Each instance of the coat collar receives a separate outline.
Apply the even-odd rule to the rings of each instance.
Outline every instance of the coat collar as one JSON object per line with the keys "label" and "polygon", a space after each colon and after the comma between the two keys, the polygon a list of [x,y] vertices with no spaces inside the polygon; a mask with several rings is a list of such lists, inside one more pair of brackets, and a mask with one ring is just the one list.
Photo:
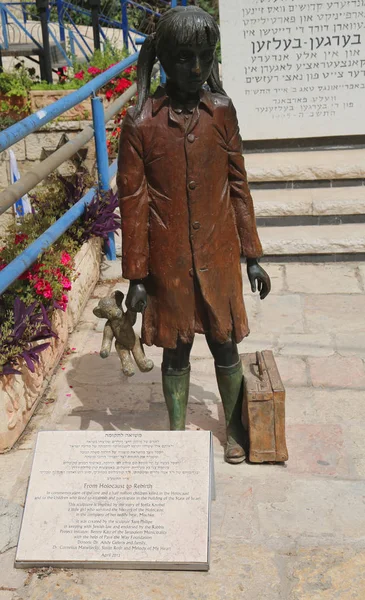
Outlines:
{"label": "coat collar", "polygon": [[[160,110],[164,106],[170,106],[170,98],[167,94],[165,89],[163,86],[159,86],[156,91],[152,98],[152,113],[154,117]],[[204,89],[201,89],[199,93],[200,97],[199,106],[206,108],[209,113],[213,116],[214,109],[214,105],[213,101],[211,97],[211,93]]]}

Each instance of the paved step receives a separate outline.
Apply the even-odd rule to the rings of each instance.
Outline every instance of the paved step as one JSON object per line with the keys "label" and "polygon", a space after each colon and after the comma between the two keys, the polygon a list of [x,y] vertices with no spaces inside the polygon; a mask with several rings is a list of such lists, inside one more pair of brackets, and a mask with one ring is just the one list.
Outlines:
{"label": "paved step", "polygon": [[250,182],[277,181],[327,180],[340,179],[350,179],[365,178],[365,149],[354,149],[342,150],[330,150],[291,152],[251,153],[245,155],[248,178]]}
{"label": "paved step", "polygon": [[259,234],[264,250],[265,255],[294,255],[315,254],[319,255],[324,254],[352,254],[365,253],[365,224],[357,224],[310,226],[299,227],[298,226],[282,227],[265,227],[259,228]]}
{"label": "paved step", "polygon": [[268,189],[262,190],[256,189],[252,190],[255,208],[255,213],[258,218],[267,217],[302,216],[352,215],[356,215],[365,214],[365,186],[347,187],[310,188],[306,189]]}

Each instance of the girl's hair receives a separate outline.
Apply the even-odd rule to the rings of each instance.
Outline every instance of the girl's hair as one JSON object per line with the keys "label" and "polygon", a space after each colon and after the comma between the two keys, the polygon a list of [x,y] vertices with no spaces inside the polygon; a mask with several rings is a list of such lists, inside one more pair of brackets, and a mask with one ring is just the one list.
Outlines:
{"label": "girl's hair", "polygon": [[[137,80],[138,98],[135,115],[137,116],[141,113],[149,95],[151,80],[151,74],[156,57],[160,60],[164,53],[175,47],[182,45],[188,45],[192,43],[202,43],[206,40],[213,46],[217,44],[219,37],[219,30],[215,21],[208,13],[196,6],[183,7],[179,6],[169,10],[160,18],[155,33],[147,37],[141,48],[138,60],[137,73]],[[220,83],[217,55],[215,56],[212,70],[207,82],[212,92],[226,94]]]}

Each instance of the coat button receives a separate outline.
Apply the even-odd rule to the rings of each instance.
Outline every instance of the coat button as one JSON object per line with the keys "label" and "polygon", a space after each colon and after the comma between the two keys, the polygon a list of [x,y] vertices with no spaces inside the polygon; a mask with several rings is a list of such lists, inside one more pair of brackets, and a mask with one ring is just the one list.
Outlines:
{"label": "coat button", "polygon": [[200,227],[200,223],[197,221],[192,224],[193,229],[198,230]]}
{"label": "coat button", "polygon": [[194,190],[196,187],[196,182],[194,181],[190,181],[188,185],[188,186],[190,190]]}
{"label": "coat button", "polygon": [[194,272],[192,268],[189,270],[189,274],[192,278],[194,276]]}
{"label": "coat button", "polygon": [[195,140],[195,135],[191,133],[187,136],[187,140],[191,143],[193,143]]}

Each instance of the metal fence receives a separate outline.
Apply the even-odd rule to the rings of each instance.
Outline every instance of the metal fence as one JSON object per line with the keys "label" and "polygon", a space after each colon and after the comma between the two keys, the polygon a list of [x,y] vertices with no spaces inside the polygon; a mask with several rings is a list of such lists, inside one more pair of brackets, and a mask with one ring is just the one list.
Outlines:
{"label": "metal fence", "polygon": [[[94,137],[96,150],[96,159],[98,174],[98,190],[103,193],[110,189],[110,182],[116,173],[116,160],[109,166],[106,138],[105,123],[121,110],[124,105],[132,98],[136,91],[136,84],[133,85],[105,111],[100,97],[96,96],[97,91],[137,61],[138,53],[135,53],[98,76],[78,90],[61,99],[49,106],[29,116],[0,133],[0,153],[24,138],[29,134],[37,131],[44,125],[91,96],[93,125],[86,128],[75,138],[49,157],[34,169],[25,174],[19,181],[9,187],[0,194],[0,215],[15,203],[18,199],[51,173],[61,164],[76,153],[87,141]],[[93,188],[36,240],[0,272],[0,295],[23,273],[28,269],[41,253],[49,247],[82,215],[85,208],[92,200],[97,188]],[[112,259],[116,258],[114,235],[109,237],[108,252],[108,258]]]}

